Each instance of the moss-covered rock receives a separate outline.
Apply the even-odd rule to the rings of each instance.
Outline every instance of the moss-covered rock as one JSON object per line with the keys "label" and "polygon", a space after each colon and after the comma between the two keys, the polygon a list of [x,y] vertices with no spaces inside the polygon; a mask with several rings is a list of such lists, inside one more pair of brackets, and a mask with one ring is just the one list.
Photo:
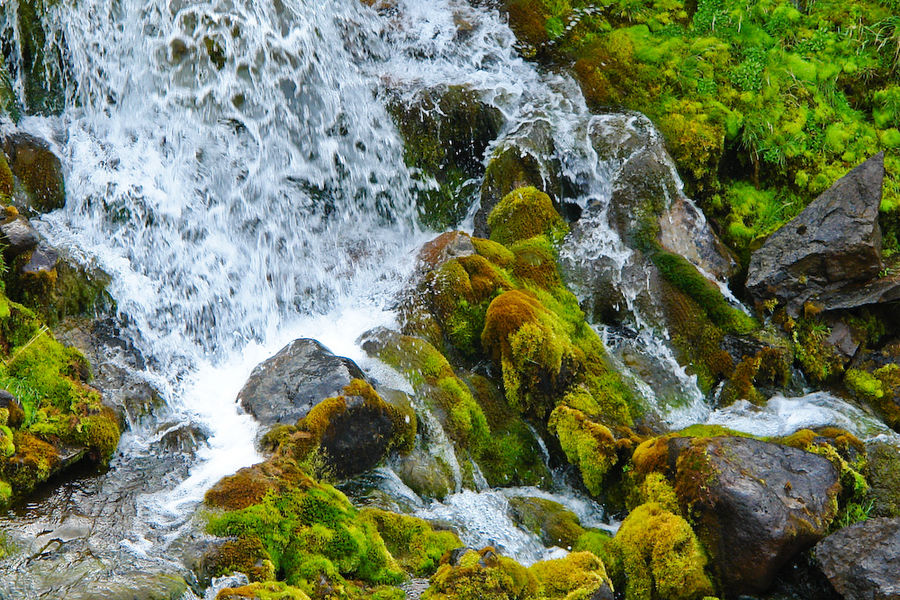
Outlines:
{"label": "moss-covered rock", "polygon": [[631,600],[670,599],[698,599],[714,594],[713,584],[705,569],[707,562],[706,554],[690,525],[685,519],[664,509],[660,504],[652,502],[636,507],[623,522],[613,541],[612,552],[616,559],[611,569],[616,588],[624,590],[626,599]]}
{"label": "moss-covered rock", "polygon": [[[449,86],[422,91],[414,100],[408,102],[397,99],[390,103],[389,107],[405,143],[405,160],[408,166],[413,167],[424,180],[417,203],[421,220],[427,225],[439,229],[457,225],[467,211],[476,191],[474,183],[483,173],[482,158],[487,146],[498,134],[503,124],[503,117],[499,110],[480,100],[476,91],[463,86]],[[437,183],[437,189],[429,189],[427,180],[431,178]]]}
{"label": "moss-covered rock", "polygon": [[575,600],[580,599],[603,600],[612,600],[613,596],[612,583],[606,572],[602,561],[591,552],[573,552],[563,558],[537,562],[528,568],[538,581],[538,597],[547,600]]}
{"label": "moss-covered rock", "polygon": [[549,196],[533,187],[522,187],[512,191],[501,200],[491,212],[488,218],[491,239],[505,246],[509,247],[518,242],[541,235],[547,236],[553,244],[558,244],[568,231],[568,227],[551,202]]}
{"label": "moss-covered rock", "polygon": [[0,410],[4,419],[4,450],[0,455],[0,480],[5,481],[7,493],[1,494],[3,504],[23,497],[60,470],[65,469],[86,456],[97,463],[104,464],[110,460],[118,444],[120,431],[118,419],[112,409],[104,406],[98,392],[85,384],[91,374],[86,359],[75,349],[62,346],[31,311],[0,294],[0,354],[4,358],[0,370],[0,385],[11,393]]}
{"label": "moss-covered rock", "polygon": [[867,445],[868,464],[869,468],[870,496],[872,504],[871,515],[878,517],[900,517],[900,448],[885,442],[873,442]]}
{"label": "moss-covered rock", "polygon": [[447,552],[463,546],[458,537],[450,531],[434,531],[427,522],[419,518],[393,513],[378,509],[368,508],[361,511],[360,518],[372,522],[381,535],[390,553],[406,571],[417,576],[429,576],[436,570],[441,559]]}
{"label": "moss-covered rock", "polygon": [[16,132],[4,138],[2,142],[2,148],[7,158],[11,171],[22,188],[23,194],[15,197],[21,201],[18,208],[27,212],[43,213],[60,208],[65,205],[65,186],[61,162],[44,140],[22,132]]}
{"label": "moss-covered rock", "polygon": [[578,540],[587,531],[581,525],[577,516],[558,502],[538,497],[513,497],[508,499],[509,507],[508,512],[513,521],[522,527],[537,535],[545,546],[556,546],[566,549],[574,548]]}
{"label": "moss-covered rock", "polygon": [[477,598],[484,600],[526,600],[537,597],[538,582],[533,574],[527,569],[512,559],[498,555],[493,548],[485,548],[478,552],[470,550],[460,555],[456,564],[445,563],[441,565],[431,580],[431,585],[422,596],[422,600],[459,600]]}
{"label": "moss-covered rock", "polygon": [[263,583],[255,583],[235,588],[224,588],[217,593],[216,600],[309,600],[309,596],[300,589],[285,584],[280,582],[267,582]]}

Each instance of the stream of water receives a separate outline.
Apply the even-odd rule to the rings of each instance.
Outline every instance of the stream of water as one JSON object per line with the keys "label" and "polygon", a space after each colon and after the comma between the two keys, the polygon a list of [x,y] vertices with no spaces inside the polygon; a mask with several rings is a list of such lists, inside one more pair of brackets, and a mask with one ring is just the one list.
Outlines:
{"label": "stream of water", "polygon": [[[42,529],[109,519],[116,532],[76,569],[64,562],[42,574],[27,568],[0,583],[13,598],[39,590],[78,591],[88,576],[97,581],[135,559],[175,564],[178,544],[205,490],[221,477],[261,459],[254,446],[256,425],[233,401],[253,367],[296,337],[313,337],[383,380],[393,374],[364,355],[354,342],[365,330],[394,322],[390,304],[413,267],[415,251],[431,235],[416,224],[415,181],[403,161],[403,146],[385,105],[388,94],[413,98],[421,90],[443,85],[467,84],[503,113],[506,123],[500,137],[539,120],[550,124],[562,173],[578,193],[568,200],[582,206],[609,201],[614,163],[599,161],[587,134],[598,117],[591,116],[576,84],[564,75],[542,72],[518,56],[513,35],[497,11],[458,0],[399,0],[380,13],[354,0],[83,0],[58,5],[46,23],[67,41],[67,108],[59,118],[27,117],[19,126],[52,141],[66,169],[67,207],[43,217],[37,226],[51,241],[110,273],[116,309],[145,361],[142,375],[160,391],[164,404],[153,417],[132,424],[108,473],[26,509],[17,517],[33,550],[41,543]],[[440,505],[414,507],[420,514],[459,521],[469,544],[496,542],[502,535],[507,548],[528,562],[543,555],[533,538],[500,522],[505,492],[462,490]],[[668,367],[691,401],[670,417],[675,424],[706,420],[743,428],[775,427],[787,399],[771,402],[767,411],[711,412],[692,380],[676,365],[666,345],[644,328],[640,346]],[[597,221],[595,250],[612,261],[629,261],[628,251],[607,224]],[[571,494],[556,495],[590,523],[603,512]],[[187,427],[199,432],[195,447],[162,445],[170,432]],[[828,420],[825,400],[806,398],[807,423]],[[89,496],[120,504],[120,508],[90,509]],[[127,555],[109,566],[109,553]]]}

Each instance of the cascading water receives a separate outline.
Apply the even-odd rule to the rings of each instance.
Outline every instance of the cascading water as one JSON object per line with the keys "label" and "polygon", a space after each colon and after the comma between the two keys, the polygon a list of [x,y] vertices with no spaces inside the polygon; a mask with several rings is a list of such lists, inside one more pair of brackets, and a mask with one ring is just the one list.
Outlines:
{"label": "cascading water", "polygon": [[[30,523],[27,510],[20,515],[33,555],[41,555],[47,526],[65,548],[65,532],[106,522],[105,547],[85,542],[42,571],[25,567],[0,588],[15,597],[42,589],[77,598],[77,592],[117,576],[134,584],[134,569],[149,563],[175,564],[187,522],[205,490],[219,478],[257,460],[255,424],[233,402],[253,366],[296,337],[307,336],[352,359],[387,384],[401,387],[399,376],[364,355],[354,342],[363,331],[393,322],[390,303],[413,267],[414,250],[428,237],[416,227],[415,180],[403,162],[403,146],[385,108],[387,95],[412,98],[424,88],[466,84],[504,115],[506,124],[499,141],[533,125],[547,125],[553,133],[555,163],[573,191],[568,201],[581,207],[592,224],[590,243],[579,245],[572,260],[601,260],[621,272],[632,256],[605,218],[614,175],[629,153],[600,158],[591,137],[613,121],[590,113],[576,84],[566,76],[540,72],[517,55],[514,36],[497,12],[458,0],[400,0],[380,14],[356,1],[253,0],[84,0],[52,9],[46,23],[67,46],[67,108],[59,118],[28,117],[19,125],[52,141],[67,170],[67,207],[43,217],[38,227],[53,243],[97,264],[113,277],[109,290],[130,336],[146,362],[144,373],[166,400],[151,418],[133,421],[109,472],[52,497]],[[421,515],[456,519],[474,543],[501,538],[526,561],[542,556],[533,539],[503,517],[503,493],[460,491],[442,505],[417,504],[409,489],[397,491]],[[673,424],[703,421],[711,413],[695,384],[676,363],[663,340],[644,324],[631,282],[623,285],[628,316],[640,333],[634,345],[665,366],[688,406],[668,413]],[[633,138],[657,135],[644,117],[627,116],[627,132]],[[198,431],[197,448],[164,443],[175,430]],[[579,505],[571,494],[558,496],[589,522],[602,513]],[[735,411],[710,415],[712,421],[740,418]],[[656,386],[642,386],[650,401]]]}

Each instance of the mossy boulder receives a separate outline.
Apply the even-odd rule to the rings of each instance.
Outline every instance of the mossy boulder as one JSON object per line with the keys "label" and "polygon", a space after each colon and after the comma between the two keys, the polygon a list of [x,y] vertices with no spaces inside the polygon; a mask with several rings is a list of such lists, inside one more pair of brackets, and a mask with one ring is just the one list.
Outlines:
{"label": "mossy boulder", "polygon": [[568,226],[553,206],[549,196],[533,187],[520,187],[504,196],[491,212],[488,218],[488,224],[491,240],[508,247],[518,242],[542,235],[547,236],[553,244],[558,244],[568,231]]}
{"label": "mossy boulder", "polygon": [[587,531],[581,525],[577,515],[567,509],[560,503],[543,498],[535,497],[513,497],[508,499],[508,514],[515,523],[537,535],[543,544],[548,547],[555,546],[569,550],[575,547],[578,540]]}
{"label": "mossy boulder", "polygon": [[660,599],[683,600],[698,600],[714,593],[713,583],[706,571],[707,559],[704,549],[688,522],[682,517],[667,510],[657,503],[652,502],[636,507],[622,523],[611,545],[611,553],[614,559],[611,569],[616,588],[624,590],[627,600],[649,600]]}
{"label": "mossy boulder", "polygon": [[454,557],[447,557],[456,559],[442,564],[431,579],[431,585],[422,596],[422,600],[460,600],[472,598],[479,598],[483,600],[525,600],[537,597],[538,583],[534,575],[527,569],[512,559],[498,555],[493,548],[485,548],[480,551],[469,550]]}
{"label": "mossy boulder", "polygon": [[867,444],[867,448],[870,488],[870,496],[872,503],[872,515],[882,517],[900,517],[900,448],[882,440]]}
{"label": "mossy boulder", "polygon": [[281,582],[266,582],[264,583],[254,583],[244,586],[234,588],[230,587],[221,589],[216,596],[216,600],[309,600],[309,596],[300,589],[285,584]]}
{"label": "mossy boulder", "polygon": [[677,494],[681,513],[691,519],[700,540],[710,554],[713,572],[724,587],[733,593],[762,592],[770,586],[778,570],[799,553],[808,548],[825,535],[838,512],[838,498],[841,493],[840,473],[827,458],[795,448],[745,437],[718,435],[711,437],[681,437],[677,435],[649,440],[636,449],[633,457],[634,471],[638,474],[664,473]]}
{"label": "mossy boulder", "polygon": [[[271,489],[264,493],[259,501],[248,503],[242,508],[210,513],[207,530],[214,535],[237,538],[244,541],[233,546],[235,552],[230,561],[220,562],[218,569],[222,573],[252,564],[251,571],[266,580],[277,574],[289,585],[296,586],[309,596],[316,596],[322,586],[327,586],[338,593],[351,587],[350,579],[370,585],[395,584],[403,580],[402,570],[388,551],[375,525],[361,516],[344,495],[329,485],[316,482],[294,468],[292,481],[279,483],[280,490]],[[232,495],[226,495],[227,505],[219,504],[221,496],[210,492],[206,498],[211,508],[235,506]]]}
{"label": "mossy boulder", "polygon": [[317,403],[326,398],[338,396],[353,379],[364,379],[365,375],[353,361],[335,355],[316,340],[302,338],[293,341],[273,356],[256,366],[237,397],[237,403],[263,425],[269,427],[279,424],[294,425],[300,419],[306,416]]}
{"label": "mossy boulder", "polygon": [[63,207],[65,203],[65,187],[62,166],[59,158],[55,155],[46,141],[26,133],[17,132],[5,137],[2,141],[2,149],[5,154],[11,171],[22,192],[12,195],[18,204],[18,208],[27,213],[43,213]]}
{"label": "mossy boulder", "polygon": [[0,294],[0,350],[3,360],[0,370],[0,383],[8,392],[0,412],[2,424],[2,450],[0,458],[0,505],[24,498],[39,485],[83,459],[99,464],[107,464],[117,447],[120,433],[119,421],[113,410],[103,405],[99,392],[86,385],[91,373],[87,361],[76,349],[63,347],[31,311]]}
{"label": "mossy boulder", "polygon": [[[488,144],[495,139],[504,122],[502,112],[479,99],[477,91],[464,86],[448,86],[424,90],[408,101],[401,94],[388,105],[405,143],[405,161],[423,179],[417,202],[421,220],[424,224],[439,229],[457,225],[474,199],[476,190],[473,182],[482,176],[484,170],[482,159]],[[436,189],[428,186],[431,178],[437,185]]]}
{"label": "mossy boulder", "polygon": [[538,597],[545,600],[574,600],[578,599],[601,600],[610,600],[614,599],[612,584],[602,561],[591,552],[573,552],[563,558],[543,561],[534,564],[528,569],[538,581]]}
{"label": "mossy boulder", "polygon": [[361,510],[360,518],[372,522],[384,540],[387,548],[404,570],[419,577],[431,575],[436,570],[441,559],[447,552],[463,546],[454,532],[446,531],[436,531],[425,521],[419,518],[371,508]]}
{"label": "mossy boulder", "polygon": [[563,208],[560,204],[563,195],[562,182],[559,175],[561,165],[557,157],[553,131],[549,120],[539,118],[521,124],[498,142],[487,165],[481,189],[480,207],[474,218],[474,233],[481,237],[488,237],[488,217],[498,203],[513,190],[523,187],[534,187],[549,195],[556,208]]}
{"label": "mossy boulder", "polygon": [[417,422],[415,414],[408,401],[401,404],[387,402],[363,379],[353,379],[341,391],[341,395],[324,399],[313,407],[295,426],[281,426],[266,435],[265,443],[277,447],[277,452],[301,460],[314,459],[320,462],[319,467],[340,478],[362,473],[376,466],[391,452],[409,452],[414,445]]}

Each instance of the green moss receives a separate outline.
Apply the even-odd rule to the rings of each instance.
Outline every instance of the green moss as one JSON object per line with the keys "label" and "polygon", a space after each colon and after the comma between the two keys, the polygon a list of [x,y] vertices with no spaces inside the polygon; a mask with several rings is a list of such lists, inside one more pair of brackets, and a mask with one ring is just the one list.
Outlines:
{"label": "green moss", "polygon": [[705,570],[707,559],[702,547],[690,526],[682,517],[667,511],[658,503],[646,503],[634,509],[623,522],[613,541],[613,552],[617,555],[616,571],[612,580],[625,591],[626,600],[665,598],[675,600],[699,599],[714,593],[713,585]]}
{"label": "green moss", "polygon": [[601,558],[608,567],[612,560],[611,553],[611,545],[613,537],[606,532],[594,529],[595,530],[588,530],[578,538],[573,549],[574,551],[579,552],[585,551],[590,552],[596,556]]}
{"label": "green moss", "polygon": [[111,301],[106,291],[110,278],[103,272],[75,265],[64,259],[60,260],[52,271],[48,272],[21,274],[18,269],[30,259],[30,252],[17,257],[11,266],[13,275],[7,278],[7,291],[10,298],[29,307],[48,325],[54,326],[68,316],[94,315],[100,310],[110,305]]}
{"label": "green moss", "polygon": [[795,358],[809,380],[815,383],[823,383],[835,380],[843,371],[846,360],[841,357],[833,346],[827,342],[831,330],[818,315],[809,315],[798,319],[795,323],[789,320],[787,326],[791,333],[794,343]]}
{"label": "green moss", "polygon": [[611,431],[603,425],[590,420],[580,411],[562,405],[553,410],[547,427],[556,434],[560,444],[570,463],[579,468],[585,486],[592,494],[597,495],[602,491],[605,474],[617,463],[616,441]]}
{"label": "green moss", "polygon": [[578,598],[589,598],[598,590],[605,586],[612,590],[612,584],[600,559],[590,552],[572,552],[564,558],[537,562],[528,569],[539,582],[538,594],[540,598],[548,600],[574,600]]}
{"label": "green moss", "polygon": [[263,583],[254,583],[236,588],[225,588],[219,591],[216,596],[216,600],[236,600],[243,599],[268,600],[309,600],[309,596],[299,589],[280,582],[267,582]]}
{"label": "green moss", "polygon": [[572,549],[586,531],[581,525],[577,516],[562,505],[554,501],[536,497],[513,497],[509,500],[509,514],[518,525],[530,531],[539,537],[545,546],[555,546],[565,549]]}
{"label": "green moss", "polygon": [[857,369],[849,369],[845,372],[844,379],[844,383],[850,391],[862,399],[871,400],[878,400],[884,396],[883,384],[877,377],[867,372]]}
{"label": "green moss", "polygon": [[418,576],[428,576],[435,571],[442,556],[449,551],[463,546],[458,537],[450,531],[434,531],[426,521],[415,517],[397,514],[377,509],[368,508],[360,511],[360,519],[373,523],[382,537],[388,550],[405,570]]}
{"label": "green moss", "polygon": [[878,441],[871,444],[867,447],[871,486],[870,497],[873,503],[872,515],[882,517],[900,517],[900,449],[890,443]]}
{"label": "green moss", "polygon": [[545,235],[554,243],[559,243],[568,232],[568,226],[556,211],[548,195],[532,187],[517,188],[505,196],[490,213],[488,220],[492,240],[509,247],[514,243],[540,235]]}
{"label": "green moss", "polygon": [[268,491],[261,501],[236,510],[211,515],[207,528],[210,533],[221,536],[234,536],[258,540],[266,559],[272,562],[275,573],[282,574],[286,583],[298,587],[308,594],[313,594],[321,576],[340,585],[347,576],[375,584],[397,584],[403,577],[398,565],[388,551],[374,524],[362,518],[345,496],[330,486],[307,480],[302,485],[280,492]]}
{"label": "green moss", "polygon": [[497,555],[493,548],[486,548],[479,552],[468,551],[460,558],[457,566],[443,564],[431,579],[431,585],[422,596],[422,600],[459,600],[477,598],[483,600],[525,600],[536,598],[537,582],[534,576],[527,569],[511,559]]}

